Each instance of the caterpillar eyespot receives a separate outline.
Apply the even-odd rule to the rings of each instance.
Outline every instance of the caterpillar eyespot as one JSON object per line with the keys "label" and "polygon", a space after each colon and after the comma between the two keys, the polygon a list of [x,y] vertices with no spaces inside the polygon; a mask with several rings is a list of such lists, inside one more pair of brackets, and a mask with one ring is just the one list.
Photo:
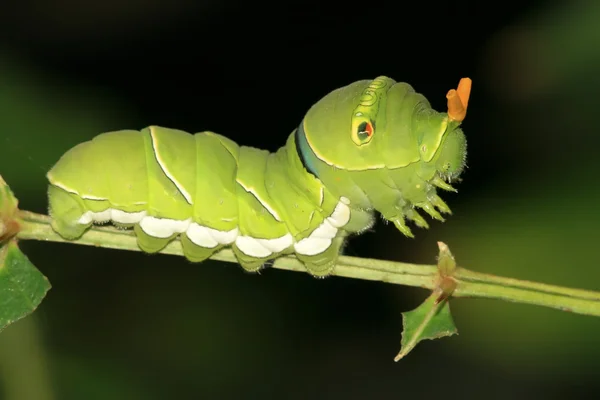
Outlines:
{"label": "caterpillar eyespot", "polygon": [[[241,146],[221,135],[208,131],[193,134],[170,128],[151,126],[141,130],[124,130],[104,133],[76,146],[63,155],[47,175],[49,183],[49,210],[54,230],[67,239],[78,239],[92,224],[110,222],[122,228],[133,228],[140,248],[150,254],[159,251],[179,236],[185,257],[199,263],[224,247],[231,246],[241,266],[248,271],[256,271],[272,260],[284,254],[295,254],[313,276],[322,277],[331,273],[344,243],[350,235],[363,233],[373,227],[375,212],[394,224],[405,236],[413,237],[407,219],[422,227],[428,226],[418,209],[436,219],[451,210],[438,195],[436,189],[453,190],[448,181],[461,175],[466,154],[466,139],[460,127],[462,120],[450,119],[447,113],[430,110],[429,102],[409,85],[382,76],[372,80],[363,80],[335,90],[313,105],[282,148],[273,153],[246,146]],[[346,139],[350,130],[352,141]]]}
{"label": "caterpillar eyespot", "polygon": [[367,142],[371,137],[373,135],[374,129],[373,124],[369,121],[364,121],[358,126],[358,130],[357,134],[358,138],[361,143]]}

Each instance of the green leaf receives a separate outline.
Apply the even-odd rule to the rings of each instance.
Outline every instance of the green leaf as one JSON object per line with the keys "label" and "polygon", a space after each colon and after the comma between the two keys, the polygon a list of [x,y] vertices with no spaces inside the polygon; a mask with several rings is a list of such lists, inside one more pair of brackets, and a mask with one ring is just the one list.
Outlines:
{"label": "green leaf", "polygon": [[404,357],[421,341],[427,339],[435,339],[453,335],[458,333],[457,329],[452,318],[449,305],[447,299],[439,300],[442,294],[438,291],[434,291],[420,306],[411,311],[402,313],[403,319],[403,330],[401,344],[401,350],[393,361],[398,361]]}
{"label": "green leaf", "polygon": [[20,224],[17,217],[18,211],[18,201],[2,177],[0,175],[0,332],[9,325],[33,312],[42,301],[51,286],[47,279],[28,259],[20,250],[14,237],[19,232]]}
{"label": "green leaf", "polygon": [[0,248],[0,331],[16,321],[29,315],[36,309],[43,299],[51,286],[48,280],[29,260],[20,250],[14,240],[12,240]]}

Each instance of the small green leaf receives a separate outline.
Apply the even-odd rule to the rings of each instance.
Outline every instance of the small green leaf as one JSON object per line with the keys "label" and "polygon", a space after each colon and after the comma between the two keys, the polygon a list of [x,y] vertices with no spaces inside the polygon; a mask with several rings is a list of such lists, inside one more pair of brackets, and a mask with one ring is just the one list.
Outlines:
{"label": "small green leaf", "polygon": [[20,250],[13,239],[0,248],[0,331],[16,321],[30,314],[36,309],[43,299],[51,286],[48,280],[28,259]]}
{"label": "small green leaf", "polygon": [[440,300],[440,295],[439,291],[434,291],[420,306],[411,311],[402,313],[403,319],[403,330],[401,344],[401,350],[393,361],[398,361],[404,357],[421,341],[427,339],[435,339],[453,335],[458,333],[457,329],[452,318],[449,305],[447,299]]}

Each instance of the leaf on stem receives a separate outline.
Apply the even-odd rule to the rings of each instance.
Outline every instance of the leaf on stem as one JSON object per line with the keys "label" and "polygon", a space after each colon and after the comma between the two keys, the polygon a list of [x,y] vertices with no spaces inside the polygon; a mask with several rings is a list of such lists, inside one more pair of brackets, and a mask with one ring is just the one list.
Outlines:
{"label": "leaf on stem", "polygon": [[51,286],[48,280],[29,260],[20,250],[15,241],[11,241],[0,248],[0,331],[16,321],[32,313],[39,305],[47,293]]}
{"label": "leaf on stem", "polygon": [[16,218],[18,202],[7,184],[0,175],[0,331],[9,325],[33,312],[42,301],[51,286],[48,280],[29,260],[20,250],[13,236],[17,234],[20,226]]}
{"label": "leaf on stem", "polygon": [[403,330],[401,344],[401,350],[393,361],[398,361],[407,355],[420,341],[428,339],[435,339],[458,334],[458,332],[451,315],[449,304],[447,299],[438,302],[440,295],[439,291],[434,291],[420,306],[411,311],[402,313],[403,319]]}

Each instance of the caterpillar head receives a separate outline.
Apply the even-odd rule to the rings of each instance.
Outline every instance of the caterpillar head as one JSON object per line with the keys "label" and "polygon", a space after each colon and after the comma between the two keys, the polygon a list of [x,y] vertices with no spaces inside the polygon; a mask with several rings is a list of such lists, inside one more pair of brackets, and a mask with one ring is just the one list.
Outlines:
{"label": "caterpillar head", "polygon": [[465,165],[466,153],[466,138],[459,126],[465,117],[471,85],[470,78],[462,79],[458,88],[447,93],[448,112],[435,112],[425,97],[418,93],[408,84],[395,81],[386,77],[379,77],[370,81],[359,81],[330,93],[309,110],[297,132],[299,150],[306,167],[335,191],[367,208],[371,206],[386,215],[392,216],[396,210],[402,209],[405,214],[415,207],[422,207],[431,215],[438,215],[430,206],[439,204],[440,209],[447,208],[435,193],[436,189],[454,190],[449,183],[459,177]]}

